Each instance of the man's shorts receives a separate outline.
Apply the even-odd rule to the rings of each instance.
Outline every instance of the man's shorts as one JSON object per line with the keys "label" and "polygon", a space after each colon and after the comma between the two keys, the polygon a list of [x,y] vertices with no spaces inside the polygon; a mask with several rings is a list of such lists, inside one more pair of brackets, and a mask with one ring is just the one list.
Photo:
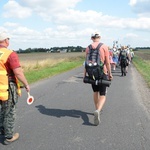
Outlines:
{"label": "man's shorts", "polygon": [[[101,96],[105,96],[106,94],[106,87],[108,86],[104,85],[94,85],[92,84],[93,93],[94,92],[99,92]],[[103,74],[103,79],[107,80],[107,75],[105,74]]]}

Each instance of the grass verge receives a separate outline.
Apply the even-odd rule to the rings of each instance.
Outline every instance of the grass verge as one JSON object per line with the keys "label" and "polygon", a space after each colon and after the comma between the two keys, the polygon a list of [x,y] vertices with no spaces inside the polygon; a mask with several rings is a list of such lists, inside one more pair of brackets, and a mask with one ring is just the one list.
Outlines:
{"label": "grass verge", "polygon": [[150,61],[149,60],[145,60],[140,57],[136,55],[133,60],[133,63],[137,70],[138,70],[145,80],[149,88],[150,88]]}
{"label": "grass verge", "polygon": [[60,63],[53,65],[55,66],[48,66],[38,67],[38,68],[33,70],[27,71],[24,72],[27,79],[29,83],[33,83],[42,79],[46,78],[59,74],[63,72],[65,72],[74,68],[81,66],[83,64],[84,58],[80,57],[82,58],[71,59],[67,59],[62,62],[58,62]]}

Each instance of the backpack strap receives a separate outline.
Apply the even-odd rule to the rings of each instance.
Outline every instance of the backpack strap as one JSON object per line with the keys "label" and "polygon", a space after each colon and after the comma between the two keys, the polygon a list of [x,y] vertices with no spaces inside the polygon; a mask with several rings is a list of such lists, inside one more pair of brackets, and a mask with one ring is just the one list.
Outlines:
{"label": "backpack strap", "polygon": [[100,48],[103,44],[104,43],[99,43],[96,49],[98,49],[99,51]]}
{"label": "backpack strap", "polygon": [[[99,43],[97,47],[95,48],[99,50],[100,48],[103,44],[104,43]],[[91,44],[88,46],[89,50],[93,49]]]}
{"label": "backpack strap", "polygon": [[89,50],[93,49],[92,48],[92,45],[91,44],[88,46]]}
{"label": "backpack strap", "polygon": [[97,51],[97,53],[98,55],[99,54],[98,56],[97,54],[97,59],[97,63],[100,65],[100,50],[99,52],[101,45],[102,47],[103,43],[99,43],[96,49]]}
{"label": "backpack strap", "polygon": [[[99,43],[98,45],[94,50],[96,50],[97,56],[96,61],[99,65],[100,59],[100,55],[99,51],[100,47],[104,44],[103,43]],[[88,62],[89,62],[89,57],[91,53],[93,53],[93,48],[91,44],[88,46],[89,50],[85,61]],[[99,55],[98,56],[98,54],[99,54]]]}

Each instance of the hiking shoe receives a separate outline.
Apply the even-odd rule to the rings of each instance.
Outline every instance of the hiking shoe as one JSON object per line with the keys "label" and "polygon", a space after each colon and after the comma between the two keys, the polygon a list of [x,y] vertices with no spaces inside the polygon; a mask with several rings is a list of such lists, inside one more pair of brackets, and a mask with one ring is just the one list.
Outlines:
{"label": "hiking shoe", "polygon": [[6,145],[10,144],[15,141],[19,139],[19,133],[15,133],[11,139],[7,139],[7,137],[4,141],[4,145]]}
{"label": "hiking shoe", "polygon": [[100,113],[97,109],[94,113],[94,123],[96,126],[99,125],[100,121]]}

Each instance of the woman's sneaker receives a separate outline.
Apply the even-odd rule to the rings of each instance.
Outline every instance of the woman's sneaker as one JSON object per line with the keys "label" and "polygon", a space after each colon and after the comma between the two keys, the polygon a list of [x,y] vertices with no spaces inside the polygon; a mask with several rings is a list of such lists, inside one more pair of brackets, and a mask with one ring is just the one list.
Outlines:
{"label": "woman's sneaker", "polygon": [[4,141],[4,145],[6,145],[10,144],[15,141],[19,139],[19,133],[15,133],[11,139],[7,139],[7,137]]}
{"label": "woman's sneaker", "polygon": [[98,110],[97,109],[94,113],[94,123],[96,126],[99,125],[100,121],[100,111]]}

